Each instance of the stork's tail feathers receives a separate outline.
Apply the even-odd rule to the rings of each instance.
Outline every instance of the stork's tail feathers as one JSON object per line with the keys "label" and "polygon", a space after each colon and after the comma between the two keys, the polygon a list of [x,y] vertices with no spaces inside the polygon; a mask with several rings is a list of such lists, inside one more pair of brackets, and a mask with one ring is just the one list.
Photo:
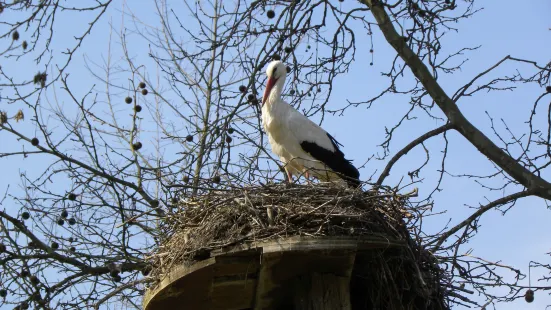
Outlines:
{"label": "stork's tail feathers", "polygon": [[349,187],[356,188],[360,186],[361,182],[359,179],[360,174],[356,167],[352,165],[351,161],[346,159],[343,154],[339,147],[339,146],[343,146],[333,137],[328,132],[327,135],[330,139],[335,149],[335,154],[337,155],[338,159],[335,164],[336,167],[334,168],[330,166],[331,169],[338,173],[340,177],[344,179],[347,183]]}
{"label": "stork's tail feathers", "polygon": [[[333,152],[319,146],[313,142],[303,141],[301,144],[302,149],[316,159],[322,162],[334,172],[338,174],[343,180],[347,182],[348,186],[355,188],[360,185],[359,175],[359,171],[352,165],[351,161],[346,159],[335,143],[335,151]],[[333,138],[329,135],[330,138]]]}
{"label": "stork's tail feathers", "polygon": [[361,182],[359,179],[360,174],[359,173],[359,172],[352,164],[349,160],[344,159],[344,161],[340,166],[338,170],[334,169],[335,172],[339,173],[339,175],[342,179],[346,181],[347,185],[352,188],[356,188],[360,186]]}

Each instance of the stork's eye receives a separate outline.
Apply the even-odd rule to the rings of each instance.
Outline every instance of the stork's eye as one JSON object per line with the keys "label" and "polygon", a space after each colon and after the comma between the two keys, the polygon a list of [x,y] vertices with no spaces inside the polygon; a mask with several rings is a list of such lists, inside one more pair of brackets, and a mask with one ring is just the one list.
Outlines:
{"label": "stork's eye", "polygon": [[272,72],[272,76],[275,76],[277,68],[278,67],[274,67],[274,68]]}

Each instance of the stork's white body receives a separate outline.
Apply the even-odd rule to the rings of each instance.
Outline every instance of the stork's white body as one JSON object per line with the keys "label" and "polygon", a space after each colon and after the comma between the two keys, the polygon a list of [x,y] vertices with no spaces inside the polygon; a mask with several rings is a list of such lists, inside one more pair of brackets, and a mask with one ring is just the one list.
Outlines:
{"label": "stork's white body", "polygon": [[263,126],[268,136],[272,150],[282,161],[287,171],[292,175],[299,176],[307,173],[323,181],[343,181],[340,177],[331,171],[325,164],[314,158],[303,150],[300,145],[300,141],[311,141],[331,151],[335,151],[332,143],[325,131],[302,114],[297,111],[286,102],[280,99],[271,98],[262,106],[262,116]]}
{"label": "stork's white body", "polygon": [[263,99],[262,114],[263,126],[268,136],[272,151],[281,158],[290,181],[293,175],[299,176],[303,174],[307,177],[311,175],[322,181],[330,181],[345,185],[355,186],[359,185],[359,172],[345,157],[338,147],[338,142],[319,126],[281,99],[281,93],[285,84],[286,68],[280,61],[274,61],[268,67],[267,71],[269,79]]}

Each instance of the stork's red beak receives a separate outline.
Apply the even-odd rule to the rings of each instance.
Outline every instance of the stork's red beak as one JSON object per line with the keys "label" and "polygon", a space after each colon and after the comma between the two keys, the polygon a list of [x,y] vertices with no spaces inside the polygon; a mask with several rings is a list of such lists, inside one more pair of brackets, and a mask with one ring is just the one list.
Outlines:
{"label": "stork's red beak", "polygon": [[267,83],[266,88],[263,95],[262,104],[264,104],[268,98],[270,94],[273,87],[277,81],[278,80],[272,77],[269,77]]}

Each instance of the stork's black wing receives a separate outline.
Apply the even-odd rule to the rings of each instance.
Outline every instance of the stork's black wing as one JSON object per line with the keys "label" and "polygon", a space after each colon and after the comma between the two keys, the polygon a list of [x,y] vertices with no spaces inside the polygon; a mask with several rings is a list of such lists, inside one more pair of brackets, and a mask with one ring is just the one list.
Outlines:
{"label": "stork's black wing", "polygon": [[327,166],[333,171],[338,173],[347,183],[351,187],[356,187],[360,185],[359,176],[359,171],[352,165],[351,161],[346,159],[339,147],[340,143],[333,137],[327,133],[327,135],[331,141],[334,147],[334,151],[329,150],[320,146],[313,142],[307,141],[302,141],[300,144],[304,151]]}

